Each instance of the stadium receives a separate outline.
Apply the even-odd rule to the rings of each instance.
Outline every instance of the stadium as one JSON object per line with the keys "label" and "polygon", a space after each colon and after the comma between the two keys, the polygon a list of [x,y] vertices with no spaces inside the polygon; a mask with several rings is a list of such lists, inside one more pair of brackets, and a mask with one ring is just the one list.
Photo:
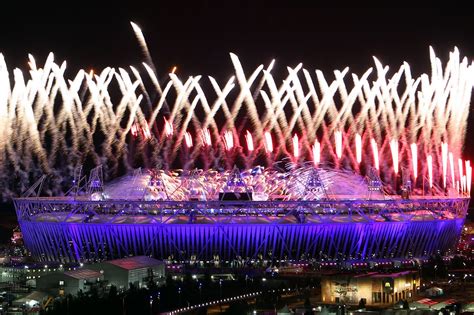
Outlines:
{"label": "stadium", "polygon": [[[137,174],[125,177],[103,188],[103,192],[94,191],[93,196],[15,199],[15,204],[26,244],[37,260],[62,261],[92,261],[132,255],[150,255],[164,259],[182,261],[239,260],[248,261],[261,259],[294,260],[348,260],[425,257],[435,253],[447,254],[453,249],[461,231],[469,202],[468,197],[415,197],[385,196],[375,189],[371,190],[361,177],[345,172],[315,169],[286,174],[248,172],[244,174],[236,170],[222,174],[205,173],[173,178],[165,175]],[[280,190],[287,191],[292,189],[294,194],[275,194]],[[264,182],[265,189],[257,190]]]}
{"label": "stadium", "polygon": [[[30,78],[36,82],[25,86],[48,86],[42,93],[59,93],[36,99],[49,102],[59,96],[70,101],[57,115],[36,104],[21,104],[31,110],[35,126],[14,117],[16,132],[25,132],[21,139],[31,139],[10,146],[10,151],[26,157],[47,175],[61,158],[63,179],[73,187],[67,192],[43,197],[40,192],[45,176],[14,202],[25,244],[35,259],[42,261],[95,261],[134,255],[148,255],[171,261],[230,261],[281,260],[306,261],[312,259],[323,261],[414,258],[450,254],[458,240],[468,208],[472,170],[469,162],[461,159],[474,75],[472,66],[454,50],[444,71],[440,60],[431,52],[432,72],[414,79],[406,62],[392,77],[387,77],[388,69],[375,59],[375,67],[362,75],[347,75],[348,69],[334,72],[333,82],[319,70],[312,73],[301,67],[288,68],[288,74],[279,87],[270,73],[273,65],[259,67],[246,76],[237,56],[230,55],[236,72],[222,88],[209,76],[210,88],[196,76],[183,81],[172,73],[164,89],[147,67],[158,101],[142,104],[153,92],[146,90],[148,82],[134,71],[134,78],[124,70],[107,69],[95,78],[81,72],[68,90],[55,88],[55,82],[66,83],[52,67],[49,81],[38,79],[48,77],[45,69]],[[87,178],[83,175],[80,157],[92,155],[96,164]],[[111,103],[112,81],[118,84],[123,95],[117,104]],[[72,89],[84,85],[84,101]],[[129,170],[128,175],[116,176],[120,167]],[[44,145],[46,135],[50,135],[54,145]],[[49,184],[48,192],[58,192],[57,187]],[[26,92],[34,100],[37,89]]]}

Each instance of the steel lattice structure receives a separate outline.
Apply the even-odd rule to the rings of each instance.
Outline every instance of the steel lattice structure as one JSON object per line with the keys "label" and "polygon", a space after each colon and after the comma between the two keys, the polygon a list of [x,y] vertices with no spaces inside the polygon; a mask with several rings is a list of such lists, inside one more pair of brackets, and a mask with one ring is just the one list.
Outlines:
{"label": "steel lattice structure", "polygon": [[14,200],[25,243],[36,259],[46,261],[90,261],[134,255],[151,255],[164,259],[189,260],[208,260],[217,257],[224,260],[269,258],[284,259],[355,259],[421,257],[435,253],[447,253],[453,248],[460,234],[468,206],[469,197],[447,198],[442,197],[401,199],[392,196],[388,199],[380,200],[348,199],[304,201],[163,201],[121,200],[92,201],[78,197],[38,198],[19,198]]}

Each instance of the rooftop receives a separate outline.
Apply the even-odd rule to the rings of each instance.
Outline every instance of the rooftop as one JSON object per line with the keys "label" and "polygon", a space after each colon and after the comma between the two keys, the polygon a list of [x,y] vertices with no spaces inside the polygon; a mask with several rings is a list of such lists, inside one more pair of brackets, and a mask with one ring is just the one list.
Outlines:
{"label": "rooftop", "polygon": [[370,277],[377,278],[385,277],[390,278],[395,278],[406,275],[411,274],[417,273],[417,271],[413,270],[406,270],[408,271],[404,271],[392,273],[377,273],[373,275],[370,275]]}
{"label": "rooftop", "polygon": [[120,259],[112,260],[105,262],[114,265],[127,270],[139,269],[144,268],[157,266],[163,264],[163,262],[159,260],[146,256],[136,256],[132,257],[129,257]]}
{"label": "rooftop", "polygon": [[428,298],[426,298],[416,301],[416,303],[423,304],[429,306],[431,306],[439,303],[439,302],[432,300]]}
{"label": "rooftop", "polygon": [[330,273],[326,273],[325,277],[338,277],[343,276],[355,278],[396,278],[407,275],[417,273],[417,271],[415,270],[407,270],[405,271],[395,272],[391,273],[383,272],[378,272],[374,271],[372,272],[355,274],[350,272],[342,273],[339,271],[334,271]]}
{"label": "rooftop", "polygon": [[89,279],[94,278],[98,278],[102,276],[102,274],[98,271],[96,271],[88,269],[77,269],[79,270],[68,271],[64,272],[64,274],[73,278],[81,280]]}

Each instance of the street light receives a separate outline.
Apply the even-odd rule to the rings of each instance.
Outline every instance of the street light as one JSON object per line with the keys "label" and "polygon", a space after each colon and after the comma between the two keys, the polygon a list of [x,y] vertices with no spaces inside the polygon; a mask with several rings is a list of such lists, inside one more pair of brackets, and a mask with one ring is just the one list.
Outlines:
{"label": "street light", "polygon": [[200,303],[202,302],[202,284],[203,283],[199,282],[198,287],[199,289]]}
{"label": "street light", "polygon": [[160,291],[158,291],[157,294],[157,300],[158,306],[159,308],[160,298]]}
{"label": "street light", "polygon": [[149,299],[150,309],[150,314],[153,315],[153,296],[150,295],[150,301]]}
{"label": "street light", "polygon": [[178,307],[182,306],[181,305],[181,287],[178,287],[179,300],[179,304]]}

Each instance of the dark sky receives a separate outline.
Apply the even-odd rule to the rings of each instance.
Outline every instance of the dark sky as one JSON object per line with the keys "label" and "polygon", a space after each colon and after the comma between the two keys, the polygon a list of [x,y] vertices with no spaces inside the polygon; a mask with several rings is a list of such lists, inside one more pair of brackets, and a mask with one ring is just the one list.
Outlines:
{"label": "dark sky", "polygon": [[[139,66],[143,56],[128,21],[134,21],[142,28],[159,73],[164,75],[176,64],[180,75],[209,74],[223,80],[233,71],[228,52],[236,52],[247,70],[253,70],[259,63],[267,64],[276,57],[276,67],[285,70],[286,65],[293,66],[302,61],[306,68],[330,71],[348,66],[356,73],[360,73],[373,65],[372,56],[376,56],[384,63],[395,69],[404,61],[410,62],[414,74],[429,71],[429,45],[433,46],[438,56],[446,60],[449,52],[454,46],[458,47],[463,55],[471,59],[474,55],[474,14],[472,10],[453,5],[453,8],[321,8],[305,6],[293,7],[275,4],[269,1],[255,3],[251,1],[237,6],[227,7],[203,1],[190,7],[184,4],[171,6],[142,4],[122,5],[118,2],[112,7],[101,7],[97,4],[77,2],[75,9],[56,6],[32,8],[22,1],[17,9],[4,10],[0,22],[0,51],[5,55],[8,65],[27,69],[27,53],[33,53],[39,65],[50,51],[54,52],[57,60],[67,60],[71,70],[135,65]],[[474,159],[474,141],[467,141],[466,153]]]}
{"label": "dark sky", "polygon": [[439,8],[327,8],[270,6],[262,2],[232,7],[216,6],[202,2],[198,5],[177,7],[138,5],[134,7],[128,5],[102,8],[84,4],[78,8],[27,8],[3,12],[9,14],[0,18],[0,51],[5,54],[8,62],[17,65],[25,65],[28,52],[39,59],[51,51],[57,54],[58,59],[66,59],[72,66],[83,67],[126,66],[130,64],[139,64],[142,56],[129,22],[133,21],[140,25],[147,40],[155,63],[165,72],[176,63],[185,75],[198,73],[218,75],[232,72],[228,52],[235,52],[249,68],[262,63],[267,63],[273,58],[277,58],[277,66],[295,65],[302,61],[307,68],[335,69],[349,66],[358,73],[372,64],[371,56],[375,55],[386,64],[397,67],[406,59],[416,70],[425,71],[428,65],[428,47],[432,44],[440,57],[446,56],[453,46],[458,46],[463,54],[470,57],[474,56],[474,15],[471,10]]}

